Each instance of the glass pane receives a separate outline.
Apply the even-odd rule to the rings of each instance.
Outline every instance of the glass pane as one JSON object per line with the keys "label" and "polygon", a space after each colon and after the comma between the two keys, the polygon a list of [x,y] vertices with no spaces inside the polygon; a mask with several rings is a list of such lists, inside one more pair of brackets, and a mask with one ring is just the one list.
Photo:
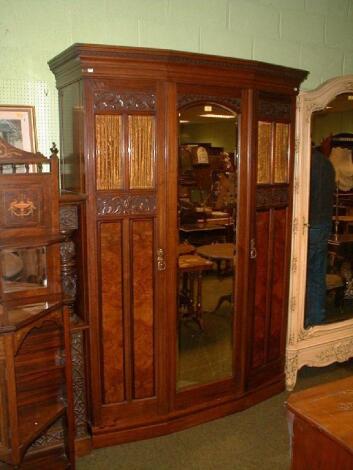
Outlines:
{"label": "glass pane", "polygon": [[322,110],[313,113],[311,125],[312,148],[310,177],[308,249],[305,318],[304,322],[306,327],[346,320],[353,317],[353,165],[352,161],[353,147],[353,102],[352,94],[346,93],[338,96]]}
{"label": "glass pane", "polygon": [[272,123],[259,121],[258,126],[258,144],[257,179],[257,183],[271,183],[271,161],[272,139]]}
{"label": "glass pane", "polygon": [[178,214],[179,225],[178,272],[178,353],[177,390],[226,379],[233,376],[233,350],[234,290],[235,274],[237,178],[236,155],[238,118],[236,114],[220,106],[206,103],[183,109],[180,114],[179,143]]}
{"label": "glass pane", "polygon": [[47,286],[46,247],[41,247],[39,248],[31,248],[2,250],[1,255],[1,266],[3,291],[6,293],[39,288]]}
{"label": "glass pane", "polygon": [[96,172],[97,190],[121,189],[123,184],[122,153],[122,139],[123,135],[122,128],[122,116],[118,115],[96,115]]}
{"label": "glass pane", "polygon": [[289,146],[289,124],[277,123],[275,125],[275,138],[274,161],[274,183],[284,183],[288,182],[288,168]]}
{"label": "glass pane", "polygon": [[154,165],[155,143],[155,121],[153,116],[129,116],[129,143],[130,165],[130,188],[135,189],[144,189],[153,188],[154,184]]}

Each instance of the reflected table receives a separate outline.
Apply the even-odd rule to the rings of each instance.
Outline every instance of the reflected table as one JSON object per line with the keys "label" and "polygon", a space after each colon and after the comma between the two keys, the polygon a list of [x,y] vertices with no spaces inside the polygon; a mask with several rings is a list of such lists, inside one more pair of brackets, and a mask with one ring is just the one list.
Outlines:
{"label": "reflected table", "polygon": [[[204,330],[202,316],[203,312],[202,305],[202,272],[212,268],[212,262],[205,259],[200,256],[192,254],[185,254],[178,257],[178,270],[182,277],[181,282],[181,290],[179,296],[179,308],[182,318],[190,318],[198,324],[201,330]],[[195,294],[195,283],[196,285],[196,297]]]}
{"label": "reflected table", "polygon": [[[222,261],[224,261],[228,264],[230,264],[230,270],[233,271],[234,264],[235,258],[235,245],[232,243],[215,243],[201,246],[197,248],[197,254],[213,262],[217,263],[218,272],[221,272],[220,266]],[[228,294],[220,297],[214,311],[218,310],[224,301],[232,302],[232,294]],[[226,269],[223,274],[227,273]]]}

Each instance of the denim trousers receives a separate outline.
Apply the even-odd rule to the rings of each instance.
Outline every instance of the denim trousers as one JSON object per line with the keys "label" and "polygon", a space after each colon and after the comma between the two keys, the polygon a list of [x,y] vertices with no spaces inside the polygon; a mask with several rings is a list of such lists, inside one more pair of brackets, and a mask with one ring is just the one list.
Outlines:
{"label": "denim trousers", "polygon": [[306,300],[305,317],[305,326],[313,325],[317,325],[321,323],[325,320],[326,282],[328,247],[328,241],[331,231],[331,222],[317,225],[310,226],[309,231],[307,266]]}

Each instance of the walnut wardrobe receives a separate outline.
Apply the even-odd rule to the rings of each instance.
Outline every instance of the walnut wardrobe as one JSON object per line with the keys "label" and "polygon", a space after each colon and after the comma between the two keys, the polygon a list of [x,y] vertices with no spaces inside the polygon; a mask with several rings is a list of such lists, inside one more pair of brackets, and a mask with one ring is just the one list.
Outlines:
{"label": "walnut wardrobe", "polygon": [[[75,306],[84,321],[88,415],[94,447],[160,435],[243,409],[283,390],[287,318],[295,107],[299,85],[308,73],[299,70],[256,62],[189,53],[139,48],[76,44],[49,61],[59,92],[61,135],[61,181],[63,193],[84,194],[87,198],[81,203],[81,225],[77,239],[80,253],[79,300]],[[218,354],[228,356],[226,370],[212,374],[208,358],[199,353],[218,320],[229,325],[227,347]],[[209,142],[209,136],[193,133],[200,124],[200,108],[211,113],[211,119],[227,116],[232,124],[233,140],[229,147]],[[230,291],[218,299],[224,305],[209,307],[205,292],[208,285],[212,296],[226,279]],[[192,378],[181,375],[181,371],[193,364]],[[219,138],[222,132],[215,124],[207,127]],[[205,365],[206,376],[200,380],[197,370]],[[186,127],[192,113],[195,126]],[[226,185],[226,200],[219,197]]]}

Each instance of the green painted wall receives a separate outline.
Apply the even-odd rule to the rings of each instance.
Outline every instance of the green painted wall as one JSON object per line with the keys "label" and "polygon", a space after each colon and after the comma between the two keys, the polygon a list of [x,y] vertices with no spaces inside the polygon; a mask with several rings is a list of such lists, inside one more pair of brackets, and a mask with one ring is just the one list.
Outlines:
{"label": "green painted wall", "polygon": [[303,89],[312,89],[329,78],[353,72],[353,0],[0,0],[0,104],[34,104],[36,108],[39,150],[48,154],[47,147],[53,139],[58,141],[57,99],[53,77],[47,66],[47,61],[74,42],[83,42],[164,48],[222,55],[263,61],[306,69],[310,71],[309,79],[303,84]]}

